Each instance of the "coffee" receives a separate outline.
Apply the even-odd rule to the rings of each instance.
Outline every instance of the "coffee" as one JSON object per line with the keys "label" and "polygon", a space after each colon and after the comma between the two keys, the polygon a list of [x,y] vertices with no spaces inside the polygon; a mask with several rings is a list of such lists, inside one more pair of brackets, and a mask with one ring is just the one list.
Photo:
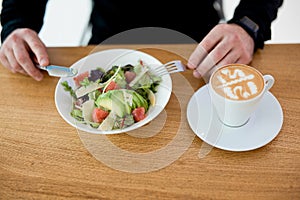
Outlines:
{"label": "coffee", "polygon": [[259,95],[263,91],[264,87],[264,79],[260,72],[259,72],[254,68],[246,65],[238,64],[230,64],[220,68],[215,72],[211,78],[211,84],[214,90],[220,95],[228,99],[233,100],[246,100],[251,99]]}

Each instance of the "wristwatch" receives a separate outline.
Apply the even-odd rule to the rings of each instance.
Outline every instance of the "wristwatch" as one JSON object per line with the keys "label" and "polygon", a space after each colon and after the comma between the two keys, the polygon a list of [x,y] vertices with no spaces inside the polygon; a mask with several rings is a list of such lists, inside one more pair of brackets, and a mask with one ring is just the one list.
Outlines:
{"label": "wristwatch", "polygon": [[258,36],[259,26],[253,21],[249,18],[249,17],[245,16],[239,19],[233,19],[228,22],[229,23],[233,23],[238,25],[242,27],[254,40],[255,41],[257,40]]}

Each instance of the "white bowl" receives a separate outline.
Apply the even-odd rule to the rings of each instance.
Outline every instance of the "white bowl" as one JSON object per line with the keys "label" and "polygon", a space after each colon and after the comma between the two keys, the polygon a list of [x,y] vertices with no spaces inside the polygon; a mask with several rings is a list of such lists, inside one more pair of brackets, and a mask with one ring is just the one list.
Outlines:
{"label": "white bowl", "polygon": [[[75,84],[72,78],[60,78],[57,84],[55,92],[55,101],[56,107],[59,113],[65,121],[71,125],[79,130],[91,133],[100,134],[113,134],[127,132],[138,128],[148,123],[160,114],[160,112],[164,109],[168,102],[171,94],[172,88],[172,82],[171,78],[169,74],[162,76],[162,81],[158,87],[158,90],[155,94],[156,98],[156,102],[154,106],[150,106],[145,119],[132,125],[128,127],[123,129],[119,129],[108,131],[101,131],[97,129],[93,128],[89,125],[84,124],[80,123],[73,118],[70,114],[73,106],[72,98],[68,92],[66,92],[61,84],[62,82],[67,81],[72,88],[75,88]],[[77,70],[79,74],[100,67],[106,71],[110,69],[113,65],[124,65],[129,64],[136,65],[140,59],[141,60],[144,61],[150,68],[154,68],[163,64],[160,61],[150,55],[140,51],[127,49],[112,49],[110,50],[106,50],[94,53],[87,56],[74,63],[71,67]]]}

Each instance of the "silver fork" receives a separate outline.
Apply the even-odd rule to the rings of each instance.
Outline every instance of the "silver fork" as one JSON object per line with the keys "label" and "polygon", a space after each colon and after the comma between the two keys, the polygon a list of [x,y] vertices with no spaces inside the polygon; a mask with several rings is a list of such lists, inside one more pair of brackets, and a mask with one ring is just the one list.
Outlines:
{"label": "silver fork", "polygon": [[179,60],[173,60],[175,61],[171,61],[153,69],[154,73],[158,76],[162,76],[168,74],[179,72],[182,72],[186,70],[186,68],[184,64]]}

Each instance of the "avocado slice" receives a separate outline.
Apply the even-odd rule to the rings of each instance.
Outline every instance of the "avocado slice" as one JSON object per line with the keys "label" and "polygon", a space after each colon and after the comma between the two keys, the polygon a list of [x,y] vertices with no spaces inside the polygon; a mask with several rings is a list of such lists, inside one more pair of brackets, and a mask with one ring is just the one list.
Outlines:
{"label": "avocado slice", "polygon": [[125,116],[127,112],[126,111],[124,103],[121,102],[115,94],[113,94],[109,91],[103,94],[98,97],[95,103],[97,106],[98,107],[102,107],[115,113],[120,117],[121,117]]}
{"label": "avocado slice", "polygon": [[120,90],[111,90],[107,92],[100,95],[97,99],[95,103],[97,106],[98,107],[102,107],[113,112],[120,117],[124,117],[126,114],[130,114],[131,112],[131,108],[124,100],[124,96],[122,91]]}
{"label": "avocado slice", "polygon": [[112,107],[112,111],[115,111],[115,109],[122,109],[121,113],[119,115],[117,111],[116,113],[117,113],[119,117],[123,117],[127,114],[130,114],[131,112],[131,108],[129,102],[128,103],[125,97],[125,94],[123,90],[112,90],[111,94],[111,98],[113,102]]}
{"label": "avocado slice", "polygon": [[102,107],[115,113],[120,117],[124,117],[125,115],[130,114],[133,109],[137,107],[145,107],[146,111],[148,108],[148,104],[146,100],[140,95],[136,92],[132,90],[122,89],[118,89],[120,90],[112,90],[108,91],[105,93],[100,95],[97,99],[95,103],[98,107]]}
{"label": "avocado slice", "polygon": [[144,107],[147,112],[149,105],[148,107],[148,103],[147,100],[142,97],[141,95],[136,92],[132,90],[129,90],[132,92],[133,96],[133,100],[136,104],[137,106],[134,108],[139,107]]}

